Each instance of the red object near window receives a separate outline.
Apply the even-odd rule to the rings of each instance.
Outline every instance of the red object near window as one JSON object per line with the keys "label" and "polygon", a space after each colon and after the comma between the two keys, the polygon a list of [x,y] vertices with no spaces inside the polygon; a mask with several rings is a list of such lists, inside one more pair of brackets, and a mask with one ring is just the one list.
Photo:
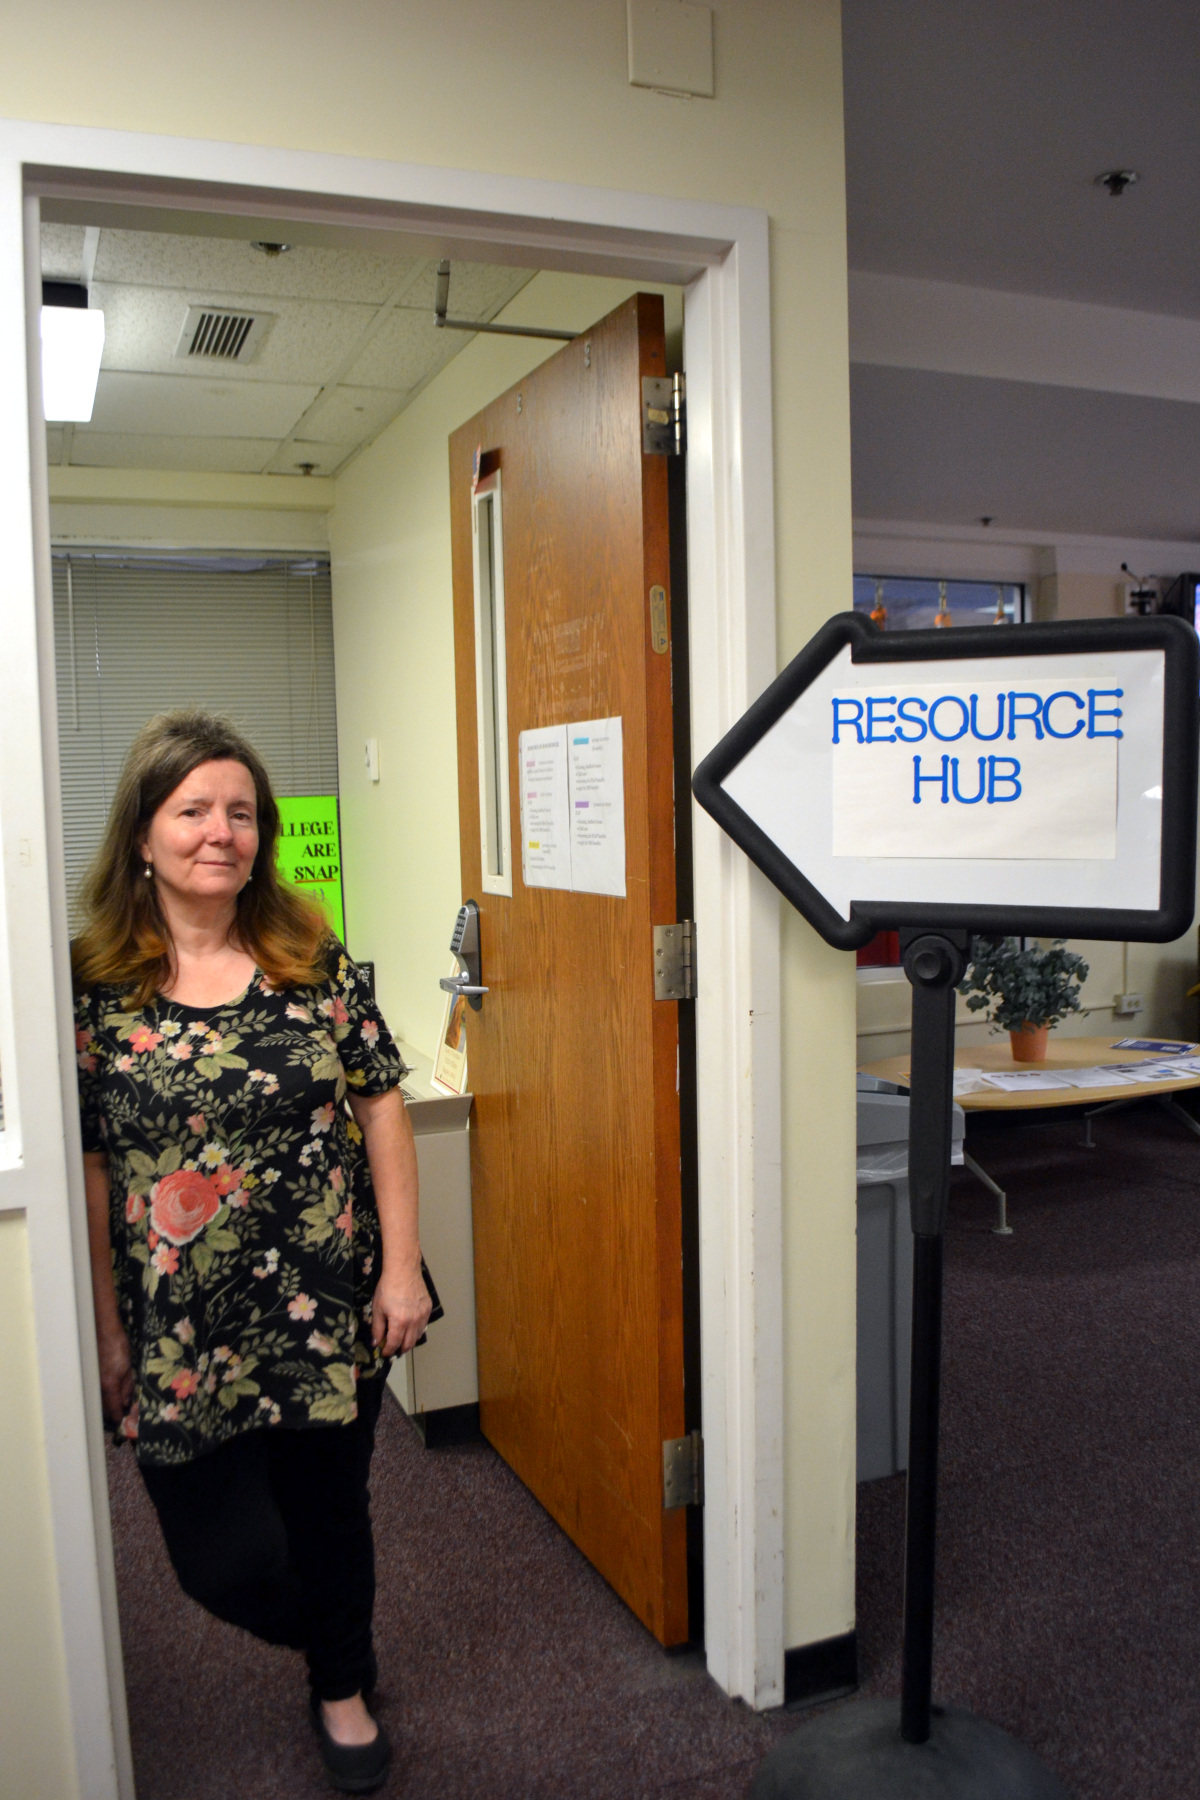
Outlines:
{"label": "red object near window", "polygon": [[858,950],[856,954],[858,967],[900,967],[901,961],[898,931],[881,931],[869,943]]}

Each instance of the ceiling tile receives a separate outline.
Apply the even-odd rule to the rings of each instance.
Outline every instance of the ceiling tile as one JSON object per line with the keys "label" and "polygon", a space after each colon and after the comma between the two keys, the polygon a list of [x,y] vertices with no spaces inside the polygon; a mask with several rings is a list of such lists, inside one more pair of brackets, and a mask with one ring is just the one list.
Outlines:
{"label": "ceiling tile", "polygon": [[[106,313],[106,349],[93,421],[78,430],[72,461],[121,466],[256,468],[269,460],[285,473],[307,460],[329,473],[382,431],[414,395],[471,340],[467,334],[437,329],[432,320],[437,261],[372,248],[340,250],[303,246],[271,259],[244,242],[213,237],[101,229],[93,285],[93,302]],[[272,319],[253,361],[243,366],[175,356],[188,307],[194,303],[268,312]],[[489,318],[532,278],[529,270],[457,261],[453,264],[450,303],[454,316]],[[70,278],[82,273],[83,227],[46,225],[41,236],[45,270]],[[47,454],[62,457],[62,438],[56,433]],[[279,441],[298,429],[302,442],[282,448]],[[380,306],[394,309],[379,325]]]}
{"label": "ceiling tile", "polygon": [[[370,307],[280,300],[222,292],[212,287],[184,290],[124,287],[95,283],[91,302],[105,313],[104,368],[166,373],[205,380],[217,371],[232,381],[296,381],[320,384],[334,379],[378,309]],[[271,323],[252,362],[220,364],[207,359],[176,358],[175,351],[190,305],[202,303],[242,310],[260,309],[271,315]]]}
{"label": "ceiling tile", "polygon": [[336,443],[356,444],[380,432],[403,408],[407,395],[405,390],[343,386],[332,389],[320,399],[304,421],[305,436]]}
{"label": "ceiling tile", "polygon": [[313,464],[312,473],[327,476],[334,474],[358,446],[354,443],[337,444],[324,441],[296,440],[277,450],[267,466],[267,472],[281,474],[303,476],[302,464]]}
{"label": "ceiling tile", "polygon": [[71,456],[72,465],[85,466],[205,472],[261,473],[277,446],[277,439],[268,439],[174,436],[96,432],[77,428]]}
{"label": "ceiling tile", "polygon": [[222,437],[244,436],[281,438],[288,433],[319,390],[315,385],[236,381],[216,376],[201,380],[185,375],[101,371],[92,423],[97,432],[134,432],[177,436],[190,433]]}
{"label": "ceiling tile", "polygon": [[[454,260],[451,264],[448,311],[450,317],[482,319],[506,303],[532,279],[535,271]],[[420,277],[402,304],[407,308],[434,312],[436,265],[431,265]]]}
{"label": "ceiling tile", "polygon": [[44,279],[82,280],[83,270],[84,226],[57,224],[44,224],[41,228],[40,246],[41,252],[41,272]]}
{"label": "ceiling tile", "polygon": [[421,271],[428,259],[384,252],[298,247],[273,259],[254,249],[250,243],[200,236],[184,236],[103,229],[100,234],[95,273],[97,281],[174,288],[196,287],[244,295],[356,303],[377,306]]}
{"label": "ceiling tile", "polygon": [[348,385],[410,390],[419,386],[463,348],[468,339],[465,334],[435,327],[432,312],[421,313],[400,309],[389,316],[359,357],[346,372],[345,380]]}
{"label": "ceiling tile", "polygon": [[54,464],[61,460],[64,429],[61,425],[46,425],[46,439],[47,459],[49,463]]}

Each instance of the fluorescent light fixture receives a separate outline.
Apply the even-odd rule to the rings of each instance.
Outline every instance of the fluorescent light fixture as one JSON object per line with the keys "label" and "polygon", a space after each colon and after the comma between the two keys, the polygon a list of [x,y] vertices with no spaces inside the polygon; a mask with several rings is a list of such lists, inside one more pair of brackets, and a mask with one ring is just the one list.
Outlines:
{"label": "fluorescent light fixture", "polygon": [[44,418],[50,422],[89,422],[92,416],[105,337],[105,323],[103,310],[43,305],[41,312],[42,383]]}

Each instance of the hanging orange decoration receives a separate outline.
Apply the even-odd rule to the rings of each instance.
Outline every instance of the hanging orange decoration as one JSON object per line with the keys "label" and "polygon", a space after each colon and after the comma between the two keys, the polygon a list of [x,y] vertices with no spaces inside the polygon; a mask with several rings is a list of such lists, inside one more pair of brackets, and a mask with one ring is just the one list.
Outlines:
{"label": "hanging orange decoration", "polygon": [[887,616],[887,609],[883,599],[883,581],[876,581],[875,592],[875,604],[869,616],[873,622],[881,629],[886,628]]}

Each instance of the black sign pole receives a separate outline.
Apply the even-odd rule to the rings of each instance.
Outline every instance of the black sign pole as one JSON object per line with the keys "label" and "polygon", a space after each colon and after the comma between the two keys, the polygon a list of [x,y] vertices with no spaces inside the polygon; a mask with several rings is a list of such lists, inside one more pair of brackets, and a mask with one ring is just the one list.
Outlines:
{"label": "black sign pole", "polygon": [[[914,1266],[902,1684],[899,1719],[893,1699],[852,1699],[778,1741],[753,1778],[750,1800],[1067,1800],[1062,1784],[1017,1739],[962,1709],[932,1705],[932,1683],[944,1232],[950,1176],[955,986],[965,965],[970,933],[1166,942],[1186,932],[1194,914],[1198,745],[1200,741],[1200,646],[1195,632],[1176,618],[1094,620],[979,631],[883,633],[851,613],[832,618],[699,764],[692,783],[698,802],[832,946],[854,951],[880,929],[899,930],[912,997],[909,1170]],[[993,882],[960,874],[934,899],[928,881],[916,884],[918,898],[878,898],[867,888],[847,905],[828,838],[809,811],[804,842],[779,805],[779,780],[827,782],[830,814],[835,804],[826,671],[848,651],[859,683],[833,702],[833,745],[841,723],[861,744],[892,743],[891,725],[906,746],[929,734],[950,745],[967,732],[967,705],[960,695],[963,731],[933,730],[934,708],[917,694],[900,704],[887,690],[952,675],[971,702],[970,729],[983,744],[1000,735],[975,732],[973,669],[1000,661],[1012,669],[1006,745],[1124,737],[1134,755],[1125,789],[1098,767],[1094,792],[1119,796],[1124,835],[1104,886],[1090,880],[1064,885],[1061,872],[1013,847],[1014,815],[986,859],[1020,856],[1027,876],[1021,901],[992,899]],[[1158,893],[1150,895],[1127,879],[1140,850],[1158,841]],[[984,756],[976,793],[946,792],[949,751],[941,755],[942,804],[975,805],[982,797]],[[1079,692],[1070,684],[1062,663],[1078,668]],[[870,853],[854,879],[872,880]],[[1156,662],[1113,664],[1129,655],[1154,657]],[[1146,721],[1161,704],[1160,727]]]}
{"label": "black sign pole", "polygon": [[908,1744],[925,1744],[931,1732],[932,1673],[941,1359],[944,1230],[948,1197],[952,1131],[955,986],[966,965],[966,936],[908,933],[902,939],[904,969],[912,988],[912,1027],[909,1123],[909,1191],[914,1242],[912,1329],[901,1715],[901,1735]]}

